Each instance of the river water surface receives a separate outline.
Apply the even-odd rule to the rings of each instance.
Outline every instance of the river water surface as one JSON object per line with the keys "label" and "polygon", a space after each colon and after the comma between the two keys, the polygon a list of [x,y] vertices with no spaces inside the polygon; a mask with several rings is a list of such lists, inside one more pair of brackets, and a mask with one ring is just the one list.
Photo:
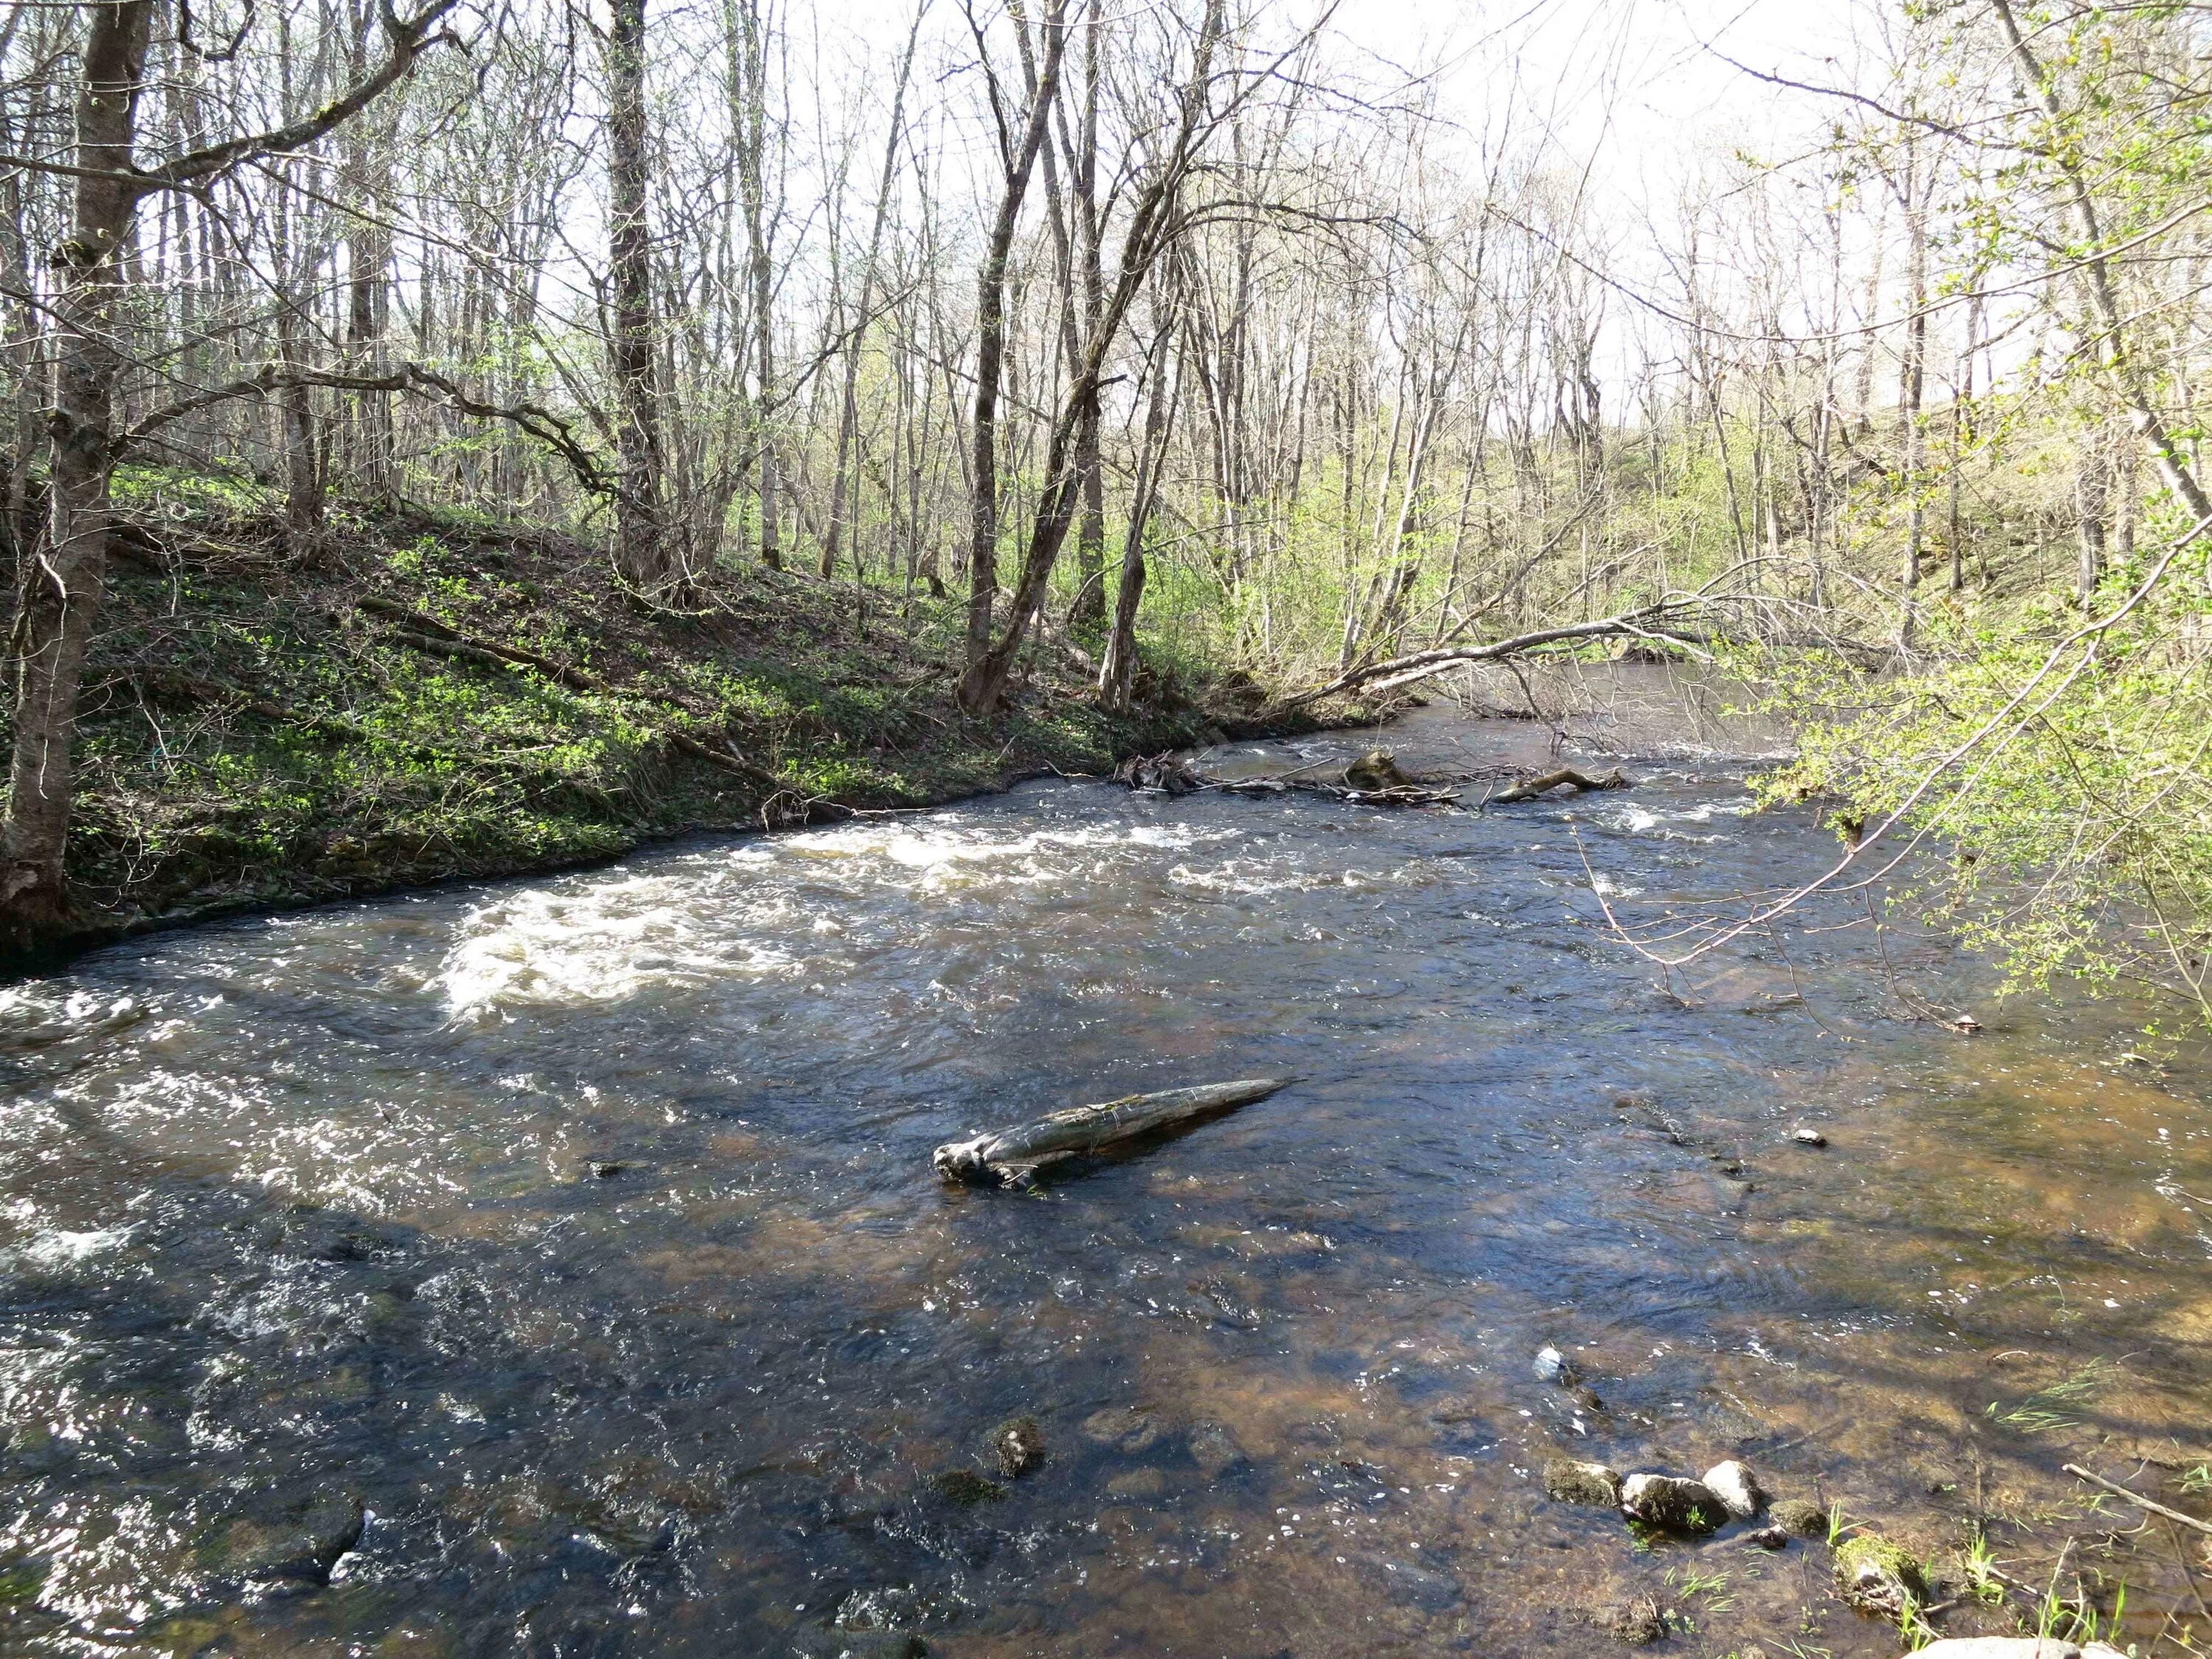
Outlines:
{"label": "river water surface", "polygon": [[[1807,913],[1785,940],[1747,936],[1665,987],[1607,925],[1697,915],[1816,872],[1835,853],[1811,811],[1751,811],[1755,737],[1680,706],[1622,733],[1632,789],[1471,812],[1366,811],[1313,798],[1145,797],[1085,781],[779,837],[694,841],[591,872],[213,926],[136,942],[9,993],[0,1128],[0,1650],[27,1653],[732,1656],[837,1650],[830,1629],[916,1631],[941,1655],[1313,1656],[1604,1652],[1592,1613],[1646,1590],[1679,1613],[1675,1652],[1895,1653],[1895,1634],[1835,1602],[1825,1546],[1636,1540],[1616,1517],[1547,1500],[1535,1471],[1559,1452],[1677,1472],[1744,1455],[1772,1486],[1932,1547],[1960,1544],[1977,1516],[2018,1577],[2045,1574],[2065,1538],[2128,1589],[2131,1640],[2211,1639],[2181,1535],[2090,1504],[2061,1463],[2081,1460],[2200,1514],[2212,1449],[2212,1130],[2202,1051],[2151,1045],[2126,1007],[1996,1000],[1990,971],[1930,939],[1850,927],[1848,906]],[[1298,1079],[1268,1102],[1026,1194],[940,1188],[933,1144],[1077,1101],[1261,1073]],[[1402,759],[1443,766],[1545,760],[1544,729],[1435,708],[1391,734]],[[991,1498],[986,1436],[1013,1414],[1038,1420],[1047,1462]],[[1374,742],[1346,735],[1221,752],[1216,763],[1276,770]],[[1595,1399],[1540,1381],[1530,1359],[1547,1342],[1576,1358]],[[1971,1038],[1911,1016],[1905,998],[1983,1022]]]}

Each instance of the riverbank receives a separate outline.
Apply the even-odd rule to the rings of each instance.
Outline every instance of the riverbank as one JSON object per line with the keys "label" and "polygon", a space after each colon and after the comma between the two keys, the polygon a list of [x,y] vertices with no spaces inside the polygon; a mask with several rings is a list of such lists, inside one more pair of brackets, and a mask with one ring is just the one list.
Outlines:
{"label": "riverbank", "polygon": [[417,511],[342,514],[305,553],[288,547],[281,522],[248,494],[205,480],[151,474],[126,481],[125,524],[79,728],[80,798],[70,853],[82,923],[42,952],[42,963],[126,933],[247,910],[295,908],[459,878],[477,879],[580,866],[691,830],[777,827],[955,800],[1046,773],[1105,772],[1122,756],[1258,731],[1264,690],[1240,675],[1150,661],[1127,717],[1095,707],[1089,661],[1070,644],[1038,644],[1001,715],[967,720],[951,702],[961,620],[957,602],[842,587],[758,568],[714,569],[677,611],[648,608],[623,591],[604,556],[560,535]]}

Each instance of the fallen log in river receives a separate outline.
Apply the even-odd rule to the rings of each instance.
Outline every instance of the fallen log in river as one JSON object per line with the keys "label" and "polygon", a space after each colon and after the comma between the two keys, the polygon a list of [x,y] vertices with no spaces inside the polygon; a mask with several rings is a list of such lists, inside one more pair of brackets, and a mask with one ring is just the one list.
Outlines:
{"label": "fallen log in river", "polygon": [[1007,1186],[1026,1186],[1043,1165],[1094,1153],[1146,1134],[1172,1127],[1260,1100],[1286,1086],[1288,1079],[1253,1079],[1127,1097],[1110,1102],[1066,1109],[1025,1124],[941,1145],[933,1153],[933,1164],[946,1180],[998,1182]]}
{"label": "fallen log in river", "polygon": [[1492,804],[1505,804],[1535,799],[1557,787],[1571,786],[1580,793],[1631,787],[1629,781],[1618,769],[1603,777],[1593,778],[1572,769],[1563,769],[1528,779],[1490,798]]}

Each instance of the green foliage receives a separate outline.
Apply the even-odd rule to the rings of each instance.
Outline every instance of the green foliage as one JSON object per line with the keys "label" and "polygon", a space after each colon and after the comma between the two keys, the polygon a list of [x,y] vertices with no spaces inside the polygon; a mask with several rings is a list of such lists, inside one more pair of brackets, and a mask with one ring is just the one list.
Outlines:
{"label": "green foliage", "polygon": [[2079,1427],[2082,1419],[2075,1414],[2080,1406],[2112,1382],[2116,1373],[2110,1362],[2098,1358],[2063,1379],[2032,1394],[2009,1407],[1994,1401],[1985,1409],[1985,1415],[1993,1421],[2032,1434]]}
{"label": "green foliage", "polygon": [[[1941,629],[1929,643],[1944,654],[1925,670],[1870,683],[1834,659],[1769,663],[1776,702],[1811,717],[1797,763],[1759,784],[1769,801],[1820,795],[1839,799],[1838,823],[1875,828],[1895,817],[1888,850],[1920,849],[1898,893],[1923,915],[2003,960],[2011,987],[2045,986],[2063,973],[2104,989],[2126,981],[2181,993],[2207,1012],[2205,962],[2212,943],[2212,620],[2199,592],[2170,580],[2114,625],[2082,639],[2083,617],[2050,597],[1972,628]],[[2096,599],[2101,615],[2118,612],[2139,572],[2119,571]]]}
{"label": "green foliage", "polygon": [[[268,578],[266,520],[234,519],[254,501],[246,484],[147,471],[133,477],[133,514],[159,498],[167,519],[202,538],[192,557],[155,569],[118,562],[80,728],[80,794],[70,858],[86,895],[113,914],[161,913],[315,897],[411,881],[534,869],[617,854],[646,836],[689,827],[790,821],[817,803],[906,806],[991,785],[1018,766],[1103,771],[1121,752],[1195,738],[1204,717],[1186,710],[1133,723],[1107,719],[1047,659],[1004,720],[971,727],[949,705],[957,610],[927,604],[860,630],[843,591],[724,578],[716,626],[647,612],[622,598],[591,556],[445,523],[384,538],[365,524],[341,560]],[[580,690],[540,668],[441,654],[420,643],[428,629],[361,604],[364,598],[423,615],[461,638],[515,648],[588,673],[605,689]],[[771,777],[713,767],[672,741],[677,732]]]}

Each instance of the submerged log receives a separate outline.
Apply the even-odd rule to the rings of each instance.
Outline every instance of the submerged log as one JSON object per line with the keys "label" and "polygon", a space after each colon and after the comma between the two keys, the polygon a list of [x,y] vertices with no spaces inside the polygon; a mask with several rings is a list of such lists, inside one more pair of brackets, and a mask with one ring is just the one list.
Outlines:
{"label": "submerged log", "polygon": [[1031,1122],[939,1146],[933,1154],[933,1167],[946,1180],[993,1182],[1011,1186],[1028,1185],[1041,1167],[1072,1158],[1094,1153],[1142,1135],[1188,1122],[1262,1099],[1286,1085],[1288,1079],[1255,1079],[1132,1096],[1110,1102],[1063,1109]]}
{"label": "submerged log", "polygon": [[1504,804],[1534,799],[1556,787],[1571,785],[1580,793],[1630,787],[1630,781],[1618,769],[1601,778],[1592,778],[1572,769],[1562,769],[1527,780],[1490,798],[1492,804]]}

